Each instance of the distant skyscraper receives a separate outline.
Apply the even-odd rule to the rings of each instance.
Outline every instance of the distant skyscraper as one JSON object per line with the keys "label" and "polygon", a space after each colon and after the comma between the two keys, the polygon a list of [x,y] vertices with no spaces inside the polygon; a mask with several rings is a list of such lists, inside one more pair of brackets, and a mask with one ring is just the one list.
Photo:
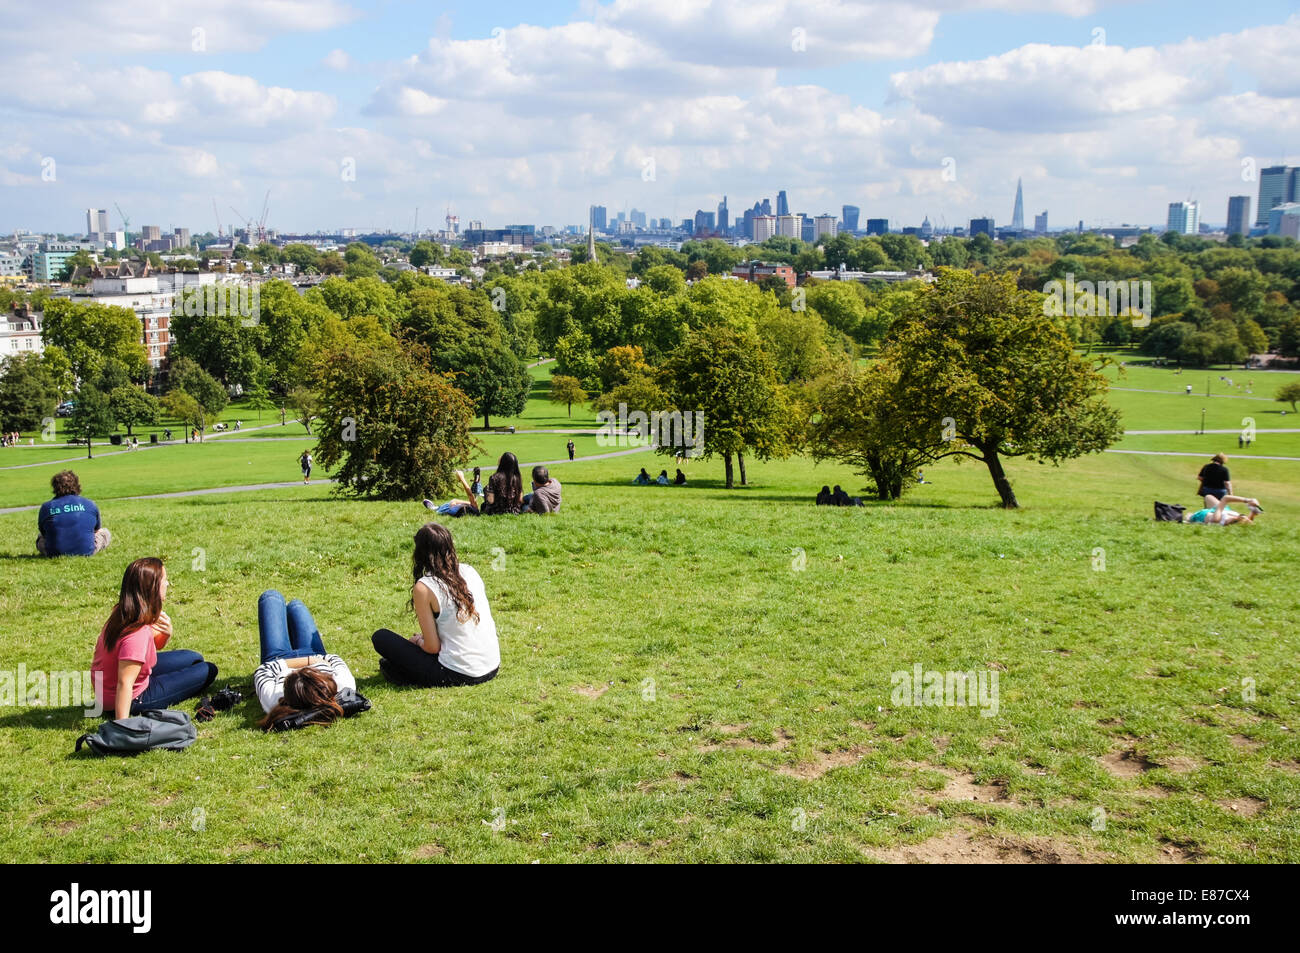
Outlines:
{"label": "distant skyscraper", "polygon": [[591,227],[598,231],[605,231],[607,227],[607,210],[605,206],[593,205],[591,208],[591,213],[589,223]]}
{"label": "distant skyscraper", "polygon": [[969,230],[968,234],[972,238],[979,234],[985,234],[992,238],[995,236],[995,220],[991,217],[984,217],[970,220]]}
{"label": "distant skyscraper", "polygon": [[1045,235],[1048,230],[1048,214],[1046,210],[1035,216],[1035,223],[1034,232],[1040,235]]}
{"label": "distant skyscraper", "polygon": [[749,239],[753,239],[753,226],[754,220],[757,214],[754,209],[746,209],[741,223],[741,236]]}
{"label": "distant skyscraper", "polygon": [[824,238],[834,237],[837,233],[837,220],[835,216],[828,214],[824,214],[815,217],[814,222],[814,241]]}
{"label": "distant skyscraper", "polygon": [[815,226],[815,222],[813,218],[805,213],[798,213],[801,223],[801,229],[800,234],[801,240],[810,243],[814,242],[816,238]]}
{"label": "distant skyscraper", "polygon": [[727,204],[727,197],[724,195],[722,202],[717,206],[717,229],[725,235],[729,229],[729,212]]}
{"label": "distant skyscraper", "polygon": [[1296,169],[1282,165],[1265,168],[1260,172],[1257,211],[1255,225],[1261,227],[1268,226],[1268,213],[1273,207],[1296,200]]}
{"label": "distant skyscraper", "polygon": [[866,232],[868,236],[877,235],[883,235],[889,233],[889,220],[882,218],[868,218],[866,221]]}
{"label": "distant skyscraper", "polygon": [[802,215],[784,214],[776,216],[777,226],[777,234],[784,237],[802,238]]}
{"label": "distant skyscraper", "polygon": [[1023,199],[1022,180],[1018,178],[1017,187],[1011,225],[1012,230],[1023,231],[1024,227]]}
{"label": "distant skyscraper", "polygon": [[760,242],[777,235],[777,217],[769,215],[758,215],[753,218],[753,241]]}
{"label": "distant skyscraper", "polygon": [[789,206],[786,192],[782,190],[778,192],[777,201],[776,216],[789,215]]}
{"label": "distant skyscraper", "polygon": [[642,228],[646,227],[646,213],[633,208],[629,214],[629,221],[635,226]]}
{"label": "distant skyscraper", "polygon": [[694,229],[697,234],[714,232],[715,227],[715,213],[701,210],[697,210],[694,221]]}
{"label": "distant skyscraper", "polygon": [[1247,235],[1250,228],[1250,195],[1232,196],[1229,199],[1227,217],[1227,235]]}
{"label": "distant skyscraper", "polygon": [[594,262],[598,261],[595,240],[596,220],[597,209],[599,209],[603,219],[605,208],[592,205],[589,210],[589,226],[587,232],[587,261]]}
{"label": "distant skyscraper", "polygon": [[859,207],[851,205],[844,205],[842,208],[842,221],[844,230],[850,232],[857,232],[860,212]]}
{"label": "distant skyscraper", "polygon": [[1197,234],[1199,230],[1199,208],[1197,202],[1175,202],[1168,205],[1167,230],[1180,234]]}
{"label": "distant skyscraper", "polygon": [[759,207],[758,214],[766,216],[773,214],[770,199],[764,197]]}
{"label": "distant skyscraper", "polygon": [[87,234],[88,240],[105,240],[110,231],[108,212],[102,209],[87,209]]}

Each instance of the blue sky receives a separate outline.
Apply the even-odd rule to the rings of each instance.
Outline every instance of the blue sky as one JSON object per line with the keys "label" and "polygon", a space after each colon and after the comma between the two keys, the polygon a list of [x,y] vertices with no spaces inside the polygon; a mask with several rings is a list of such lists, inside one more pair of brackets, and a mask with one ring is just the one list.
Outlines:
{"label": "blue sky", "polygon": [[[1162,223],[1168,201],[1197,197],[1205,221],[1221,223],[1229,194],[1256,194],[1247,171],[1300,151],[1300,19],[1288,3],[1223,4],[1086,0],[881,0],[869,6],[849,0],[719,0],[682,6],[662,0],[550,5],[283,0],[272,9],[249,0],[170,4],[160,16],[132,0],[111,5],[69,0],[38,21],[12,0],[0,4],[14,30],[0,117],[0,228],[81,230],[86,206],[122,205],[134,222],[213,229],[212,200],[228,224],[231,205],[255,215],[271,189],[269,225],[285,230],[410,227],[415,205],[430,226],[449,203],[464,221],[581,223],[589,201],[681,219],[727,195],[734,213],[783,187],[797,210],[815,213],[857,203],[870,216],[916,225],[923,215],[955,225],[984,212],[1006,222],[1017,177],[1025,177],[1026,214],[1048,209],[1053,224]],[[40,174],[48,158],[57,164],[54,178]]]}

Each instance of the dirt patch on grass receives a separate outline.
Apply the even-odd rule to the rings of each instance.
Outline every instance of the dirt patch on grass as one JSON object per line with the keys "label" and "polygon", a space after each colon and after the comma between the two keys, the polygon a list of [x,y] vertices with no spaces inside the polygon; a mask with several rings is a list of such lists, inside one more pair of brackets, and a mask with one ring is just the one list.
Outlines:
{"label": "dirt patch on grass", "polygon": [[949,832],[932,838],[919,844],[866,852],[870,857],[889,863],[918,864],[964,863],[969,864],[1054,864],[1087,862],[1087,858],[1076,848],[1068,844],[1047,838],[1013,838],[983,835],[962,826]]}
{"label": "dirt patch on grass", "polygon": [[1189,773],[1202,766],[1202,763],[1196,759],[1184,756],[1171,757],[1159,762],[1159,766],[1175,774],[1184,774]]}
{"label": "dirt patch on grass", "polygon": [[598,699],[609,690],[610,685],[606,684],[596,686],[590,685],[583,685],[573,686],[572,690],[576,693],[584,697],[591,699]]}
{"label": "dirt patch on grass", "polygon": [[782,750],[788,747],[794,737],[782,729],[778,729],[776,733],[776,740],[772,742],[759,742],[747,737],[733,737],[719,743],[709,743],[698,746],[697,750],[703,752],[740,749],[773,751]]}
{"label": "dirt patch on grass", "polygon": [[845,750],[830,752],[817,752],[814,760],[793,765],[783,765],[776,768],[778,772],[787,776],[808,780],[818,779],[833,769],[858,763],[864,755],[870,751],[870,745],[858,745]]}
{"label": "dirt patch on grass", "polygon": [[681,771],[675,771],[670,777],[666,778],[644,780],[638,783],[638,789],[645,793],[652,792],[675,782],[677,788],[680,789],[698,780],[697,776]]}
{"label": "dirt patch on grass", "polygon": [[1017,807],[1021,806],[1007,797],[1005,785],[1000,783],[984,784],[977,783],[973,774],[969,772],[958,772],[947,769],[936,768],[949,779],[939,796],[946,800],[998,804]]}
{"label": "dirt patch on grass", "polygon": [[1132,750],[1125,750],[1110,753],[1101,757],[1100,761],[1104,768],[1113,776],[1120,778],[1131,778],[1139,776],[1145,772],[1153,769],[1157,766],[1144,756]]}
{"label": "dirt patch on grass", "polygon": [[421,846],[411,853],[414,859],[421,860],[428,859],[446,854],[446,848],[437,844],[429,844]]}
{"label": "dirt patch on grass", "polygon": [[1254,751],[1263,746],[1264,743],[1240,733],[1231,735],[1229,740],[1236,748],[1247,751]]}
{"label": "dirt patch on grass", "polygon": [[1172,864],[1183,864],[1196,863],[1201,859],[1202,855],[1194,846],[1176,843],[1171,841],[1164,841],[1161,845],[1156,862]]}
{"label": "dirt patch on grass", "polygon": [[1267,802],[1251,796],[1244,796],[1235,798],[1220,800],[1216,802],[1228,812],[1241,817],[1253,817],[1267,806]]}
{"label": "dirt patch on grass", "polygon": [[1300,773],[1300,762],[1292,761],[1281,762],[1277,761],[1269,761],[1269,767],[1281,770],[1287,773],[1294,774]]}

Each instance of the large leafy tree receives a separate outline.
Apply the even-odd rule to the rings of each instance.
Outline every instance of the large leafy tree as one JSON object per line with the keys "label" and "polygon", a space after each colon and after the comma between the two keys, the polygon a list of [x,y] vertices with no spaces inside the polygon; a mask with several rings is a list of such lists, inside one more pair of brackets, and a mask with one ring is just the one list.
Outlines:
{"label": "large leafy tree", "polygon": [[170,362],[168,375],[169,389],[183,390],[195,399],[210,417],[217,417],[228,404],[229,397],[224,387],[213,377],[195,362],[183,357]]}
{"label": "large leafy tree", "polygon": [[126,427],[128,436],[132,435],[133,426],[139,424],[155,424],[159,421],[161,409],[158,399],[147,393],[141,388],[131,384],[123,384],[113,389],[108,396],[110,410],[115,420]]}
{"label": "large leafy tree", "polygon": [[1107,381],[1090,363],[1076,353],[1062,327],[1044,315],[1042,294],[1018,290],[1015,275],[980,274],[942,269],[937,282],[915,298],[912,308],[894,325],[881,350],[881,359],[898,370],[899,405],[906,410],[908,427],[948,446],[942,454],[967,456],[985,463],[1004,508],[1019,505],[1004,467],[1004,458],[1019,456],[1055,463],[1107,448],[1123,435],[1118,412],[1106,402]]}
{"label": "large leafy tree", "polygon": [[92,448],[93,438],[105,436],[115,430],[116,424],[107,396],[96,387],[84,382],[75,395],[74,408],[68,424],[68,432],[74,439],[86,441],[88,458],[93,457]]}
{"label": "large leafy tree", "polygon": [[55,376],[38,355],[29,352],[17,354],[0,360],[0,430],[5,432],[33,430],[41,427],[46,417],[51,419],[61,394]]}
{"label": "large leafy tree", "polygon": [[471,401],[430,365],[427,350],[384,343],[354,342],[344,345],[324,367],[320,383],[322,404],[316,456],[324,467],[335,471],[342,492],[364,497],[397,501],[444,496],[456,489],[455,469],[466,466],[479,449],[470,432],[473,409]]}
{"label": "large leafy tree", "polygon": [[705,414],[702,447],[704,457],[723,456],[727,489],[735,486],[733,461],[740,463],[742,486],[747,482],[744,467],[744,452],[751,450],[761,459],[789,456],[797,444],[798,415],[795,407],[779,383],[773,362],[763,351],[756,334],[742,332],[723,324],[711,324],[690,333],[682,344],[668,359],[662,369],[669,396],[676,408]]}
{"label": "large leafy tree", "polygon": [[561,375],[554,375],[551,379],[551,384],[547,400],[554,403],[567,405],[568,417],[572,417],[572,405],[576,403],[583,404],[588,399],[588,395],[577,378]]}
{"label": "large leafy tree", "polygon": [[186,291],[169,324],[177,339],[169,352],[170,358],[183,357],[191,359],[212,376],[228,385],[237,384],[248,386],[258,377],[263,363],[261,355],[265,330],[260,324],[246,326],[244,317],[234,308],[209,309],[204,302],[204,288],[194,288]]}
{"label": "large leafy tree", "polygon": [[503,344],[468,343],[447,353],[446,361],[451,371],[455,385],[472,400],[476,414],[482,416],[485,428],[491,427],[490,416],[506,417],[518,415],[524,410],[532,384],[532,379],[525,364]]}
{"label": "large leafy tree", "polygon": [[83,381],[97,377],[106,361],[115,360],[125,366],[133,380],[143,380],[148,372],[148,362],[140,319],[128,308],[91,303],[78,303],[62,298],[49,300],[45,307],[42,334],[45,344],[59,347],[67,357],[76,376]]}

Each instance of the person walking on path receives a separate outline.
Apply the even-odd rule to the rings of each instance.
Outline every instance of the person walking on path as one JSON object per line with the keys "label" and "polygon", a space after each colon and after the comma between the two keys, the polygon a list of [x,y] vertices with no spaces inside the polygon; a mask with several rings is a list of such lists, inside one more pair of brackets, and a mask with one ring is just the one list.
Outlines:
{"label": "person walking on path", "polygon": [[299,459],[304,484],[309,483],[312,468],[313,460],[309,450],[304,450]]}
{"label": "person walking on path", "polygon": [[571,438],[567,443],[567,448],[569,460],[573,461],[575,457],[575,443]]}

